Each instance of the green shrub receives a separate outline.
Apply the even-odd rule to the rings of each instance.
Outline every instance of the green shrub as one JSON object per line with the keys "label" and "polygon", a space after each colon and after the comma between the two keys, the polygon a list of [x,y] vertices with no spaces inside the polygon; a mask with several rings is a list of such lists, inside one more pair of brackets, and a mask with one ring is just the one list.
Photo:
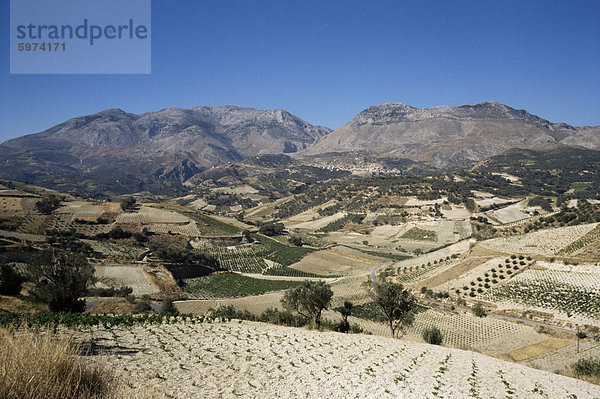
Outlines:
{"label": "green shrub", "polygon": [[441,331],[435,326],[431,327],[429,327],[424,329],[422,333],[422,336],[425,341],[426,342],[430,344],[436,345],[440,345],[442,343],[443,339],[443,335]]}
{"label": "green shrub", "polygon": [[22,284],[25,280],[23,276],[14,269],[14,267],[5,262],[3,259],[0,259],[0,294],[5,295],[15,295],[19,294],[21,290]]}
{"label": "green shrub", "polygon": [[160,313],[167,314],[177,314],[178,310],[177,309],[173,303],[174,302],[174,298],[168,296],[163,299],[160,310]]}
{"label": "green shrub", "polygon": [[586,376],[600,377],[600,358],[594,359],[586,359],[584,358],[579,360],[571,366],[576,374],[579,376],[585,375]]}
{"label": "green shrub", "polygon": [[486,314],[485,310],[481,304],[479,303],[477,303],[473,308],[473,312],[475,316],[480,317],[484,317]]}
{"label": "green shrub", "polygon": [[133,311],[136,313],[146,313],[151,311],[151,305],[149,301],[145,299],[139,299],[135,304]]}

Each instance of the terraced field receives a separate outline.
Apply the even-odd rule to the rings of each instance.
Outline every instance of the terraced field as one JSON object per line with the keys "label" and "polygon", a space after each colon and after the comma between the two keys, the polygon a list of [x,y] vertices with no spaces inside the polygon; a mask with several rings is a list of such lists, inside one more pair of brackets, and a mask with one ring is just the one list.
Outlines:
{"label": "terraced field", "polygon": [[185,280],[184,292],[190,294],[194,297],[207,298],[218,298],[237,297],[262,294],[267,292],[284,290],[298,286],[301,282],[297,281],[277,280],[257,279],[233,273],[227,274],[214,274],[202,277],[194,278]]}
{"label": "terraced field", "polygon": [[547,229],[542,230],[520,235],[497,238],[482,242],[481,245],[491,249],[513,253],[533,254],[547,256],[551,256],[555,255],[597,227],[598,223],[587,224]]}
{"label": "terraced field", "polygon": [[116,219],[116,223],[127,224],[140,224],[144,225],[151,224],[187,224],[191,222],[189,218],[179,213],[167,210],[146,206],[142,206],[137,212],[124,212],[118,215]]}
{"label": "terraced field", "polygon": [[144,272],[142,266],[138,265],[120,265],[95,265],[95,275],[102,284],[109,286],[127,286],[133,288],[133,295],[140,296],[146,294],[153,294],[160,293],[160,290],[149,281],[147,276]]}
{"label": "terraced field", "polygon": [[428,397],[451,398],[572,398],[589,399],[600,396],[600,387],[547,372],[528,368],[476,353],[375,336],[328,333],[247,322],[231,322],[223,323],[137,325],[129,328],[89,327],[76,335],[83,341],[94,340],[102,349],[100,357],[110,363],[112,369],[132,383],[133,387],[154,386],[171,397],[182,398],[214,397],[273,398],[320,397],[345,398]]}
{"label": "terraced field", "polygon": [[483,298],[500,304],[504,303],[508,306],[515,304],[553,313],[564,318],[568,318],[574,315],[590,320],[596,325],[600,320],[600,273],[596,271],[592,272],[584,272],[549,270],[526,270],[513,278],[498,285],[481,296]]}

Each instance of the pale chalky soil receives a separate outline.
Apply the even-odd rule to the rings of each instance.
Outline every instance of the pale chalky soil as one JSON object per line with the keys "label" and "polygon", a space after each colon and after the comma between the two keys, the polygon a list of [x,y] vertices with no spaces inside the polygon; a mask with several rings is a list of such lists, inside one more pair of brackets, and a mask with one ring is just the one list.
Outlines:
{"label": "pale chalky soil", "polygon": [[233,321],[226,323],[151,325],[109,330],[99,326],[81,334],[83,339],[90,339],[90,333],[107,352],[101,356],[109,362],[116,373],[136,387],[155,385],[174,398],[420,398],[507,398],[600,398],[600,387],[577,380],[511,363],[470,352],[375,336],[319,332],[257,323]]}

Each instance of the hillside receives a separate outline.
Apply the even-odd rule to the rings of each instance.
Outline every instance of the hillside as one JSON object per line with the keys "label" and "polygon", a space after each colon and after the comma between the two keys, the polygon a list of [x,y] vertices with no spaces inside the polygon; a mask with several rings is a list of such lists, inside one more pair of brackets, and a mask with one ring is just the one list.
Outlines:
{"label": "hillside", "polygon": [[0,157],[3,161],[0,171],[0,177],[35,183],[63,190],[77,190],[92,193],[112,192],[116,194],[146,190],[172,193],[182,189],[180,184],[196,174],[213,166],[260,154],[293,153],[304,149],[331,130],[323,127],[311,125],[283,110],[260,110],[232,106],[210,107],[204,106],[190,109],[170,108],[138,115],[114,109],[72,119],[39,133],[11,140],[0,144]]}
{"label": "hillside", "polygon": [[446,106],[420,109],[401,103],[392,103],[375,105],[361,112],[347,124],[321,139],[307,150],[306,155],[355,152],[366,153],[374,155],[407,159],[418,162],[425,162],[434,167],[443,168],[462,167],[514,148],[534,149],[559,144],[565,144],[599,149],[600,138],[598,127],[576,127],[563,123],[553,123],[531,114],[524,110],[516,110],[508,106],[492,101],[486,101],[476,105]]}
{"label": "hillside", "polygon": [[110,362],[112,368],[137,387],[156,385],[169,396],[180,398],[214,397],[273,398],[304,397],[413,397],[468,398],[513,397],[592,398],[600,395],[600,387],[555,374],[518,365],[471,352],[381,337],[322,332],[254,323],[232,321],[224,323],[176,324],[114,329],[95,328],[88,333],[81,333],[86,341],[91,335],[106,348],[101,357]]}

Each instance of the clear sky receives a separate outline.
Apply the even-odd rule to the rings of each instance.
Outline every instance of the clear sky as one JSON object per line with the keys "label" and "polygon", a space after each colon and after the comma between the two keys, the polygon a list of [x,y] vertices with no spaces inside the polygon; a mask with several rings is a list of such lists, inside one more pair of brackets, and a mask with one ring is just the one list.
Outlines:
{"label": "clear sky", "polygon": [[72,117],[117,107],[129,112],[140,113],[171,107],[214,106],[228,104],[264,109],[283,108],[310,123],[336,128],[345,124],[363,109],[377,103],[402,102],[421,108],[439,105],[458,105],[494,100],[528,111],[551,121],[582,125],[600,125],[600,1],[522,1],[307,1],[250,1],[152,0],[152,73],[148,75],[9,75],[9,0],[0,0],[0,53],[0,141],[45,129]]}

